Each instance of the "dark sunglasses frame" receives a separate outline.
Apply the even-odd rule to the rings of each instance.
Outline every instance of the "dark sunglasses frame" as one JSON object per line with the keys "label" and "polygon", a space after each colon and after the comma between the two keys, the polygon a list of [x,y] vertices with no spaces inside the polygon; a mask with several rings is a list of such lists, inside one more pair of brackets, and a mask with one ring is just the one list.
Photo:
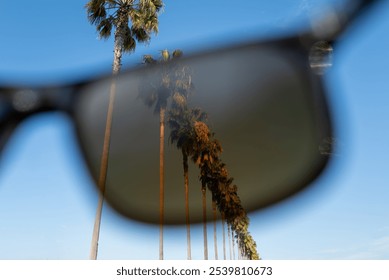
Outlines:
{"label": "dark sunglasses frame", "polygon": [[[90,80],[78,82],[73,84],[57,86],[32,87],[16,86],[6,86],[0,87],[0,150],[3,149],[10,136],[17,125],[25,119],[38,113],[52,111],[60,111],[65,113],[71,117],[74,121],[81,148],[84,150],[85,143],[80,137],[82,128],[81,128],[77,119],[75,111],[76,105],[84,89],[95,83],[105,80],[112,80],[112,75],[105,75]],[[283,53],[289,53],[295,63],[300,65],[297,69],[301,69],[308,78],[313,93],[312,96],[314,104],[319,104],[317,113],[319,118],[325,118],[322,123],[329,125],[320,129],[327,135],[332,135],[332,130],[329,111],[326,100],[321,76],[314,73],[309,66],[309,57],[310,51],[314,43],[324,40],[332,44],[336,44],[336,39],[342,34],[349,24],[362,14],[371,4],[379,1],[368,0],[359,2],[348,14],[338,13],[337,22],[333,23],[331,32],[324,34],[316,34],[310,31],[292,37],[249,43],[210,51],[192,55],[182,59],[182,61],[203,58],[212,57],[214,53],[222,53],[237,52],[241,50],[258,46],[270,48]],[[276,199],[271,200],[258,208],[262,208],[271,205],[288,197],[302,190],[318,176],[327,164],[328,158],[327,156],[314,172],[303,181],[301,186],[296,186],[292,192],[285,193]],[[138,67],[137,69],[124,70],[115,78],[136,72],[148,71],[149,67]],[[161,67],[157,65],[152,67]]]}

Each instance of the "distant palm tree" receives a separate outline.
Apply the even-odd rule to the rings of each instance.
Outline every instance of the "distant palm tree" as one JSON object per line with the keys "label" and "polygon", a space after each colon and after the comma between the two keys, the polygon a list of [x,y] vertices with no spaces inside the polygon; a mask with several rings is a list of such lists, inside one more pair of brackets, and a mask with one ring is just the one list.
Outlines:
{"label": "distant palm tree", "polygon": [[[208,131],[207,137],[209,138],[208,144],[199,149],[201,152],[196,155],[200,169],[200,179],[202,183],[206,185],[211,192],[213,199],[222,215],[222,219],[226,219],[229,238],[228,237],[229,242],[234,242],[234,235],[238,236],[240,250],[243,252],[248,259],[259,259],[255,242],[248,231],[249,220],[238,195],[238,187],[232,184],[233,178],[229,177],[226,166],[221,160],[220,155],[222,152],[221,144],[215,139],[213,134]],[[233,247],[234,243],[230,245],[230,258],[233,258]]]}
{"label": "distant palm tree", "polygon": [[[127,52],[132,52],[136,47],[136,42],[148,42],[152,33],[158,33],[158,13],[163,5],[162,0],[90,0],[86,5],[88,19],[90,23],[95,25],[100,37],[106,39],[110,37],[113,29],[115,30],[114,37],[114,48],[113,73],[114,76],[118,74],[121,68],[122,53]],[[90,259],[97,259],[98,243],[101,219],[102,208],[103,204],[108,164],[108,158],[110,141],[113,110],[116,88],[115,80],[113,80],[111,85],[103,147],[98,184],[100,191],[98,204],[92,240]]]}
{"label": "distant palm tree", "polygon": [[[166,77],[161,76],[161,80],[156,82],[160,83],[157,85],[152,85],[152,87],[145,91],[141,92],[140,96],[148,107],[154,106],[154,113],[159,115],[160,128],[159,126],[159,149],[160,153],[159,158],[159,223],[160,228],[159,239],[159,259],[162,260],[163,258],[163,237],[164,215],[164,156],[165,122],[165,115],[167,103],[168,98],[170,93],[169,92],[168,85],[165,81]],[[143,58],[143,62],[147,65],[151,65],[157,63],[158,61],[154,59],[149,55],[145,55]],[[164,49],[161,53],[162,61],[167,61],[169,58],[169,53]]]}
{"label": "distant palm tree", "polygon": [[201,191],[202,201],[202,206],[203,228],[203,235],[204,259],[207,260],[208,258],[208,244],[207,231],[206,200],[206,196],[207,182],[205,177],[205,173],[204,169],[206,165],[206,163],[209,159],[208,150],[210,131],[209,127],[203,122],[196,122],[194,126],[195,131],[196,135],[196,139],[194,152],[192,156],[192,160],[199,166],[200,170]]}
{"label": "distant palm tree", "polygon": [[[208,126],[203,122],[196,122],[194,127],[196,134],[196,139],[194,152],[192,158],[195,163],[199,166],[200,170],[200,175],[202,198],[203,220],[204,249],[204,259],[208,259],[208,252],[207,229],[206,206],[206,191],[207,187],[210,183],[210,177],[213,166],[218,160],[219,154],[223,151],[220,144],[216,139],[211,139],[213,135],[212,135]],[[214,193],[212,193],[212,200],[214,197]],[[213,234],[216,234],[215,229]],[[214,238],[215,241],[215,235]]]}
{"label": "distant palm tree", "polygon": [[[189,175],[188,157],[199,167],[203,206],[204,250],[204,259],[208,258],[206,222],[206,189],[211,190],[213,203],[221,213],[222,219],[226,222],[229,233],[229,242],[238,239],[238,247],[248,259],[259,259],[255,243],[248,231],[249,220],[237,193],[237,186],[232,184],[233,178],[229,177],[226,167],[220,157],[222,150],[221,145],[205,122],[205,114],[199,109],[192,109],[188,107],[187,99],[193,88],[190,70],[178,61],[176,63],[162,65],[161,77],[156,79],[156,84],[150,86],[151,81],[141,83],[147,85],[146,90],[141,90],[141,97],[147,105],[155,107],[154,111],[160,115],[160,135],[164,135],[165,114],[167,113],[167,121],[171,130],[170,139],[171,143],[175,143],[182,153],[183,160],[185,195],[185,212],[187,227],[188,258],[191,258],[189,208]],[[144,56],[144,63],[149,64],[165,62],[182,55],[181,51],[171,54],[165,50],[160,61],[154,59],[150,56]],[[166,109],[170,96],[172,100],[170,110]],[[163,149],[163,141],[160,141],[160,148]],[[234,253],[230,252],[231,259]]]}
{"label": "distant palm tree", "polygon": [[170,136],[170,141],[173,145],[175,143],[178,149],[182,150],[184,176],[185,198],[185,210],[187,233],[187,258],[191,260],[190,222],[189,211],[189,168],[188,161],[189,157],[193,155],[196,139],[196,134],[194,129],[194,125],[196,122],[204,120],[206,118],[206,114],[197,109],[189,109],[186,100],[187,94],[183,94],[176,91],[174,95],[172,105],[168,117],[168,123],[171,131]]}
{"label": "distant palm tree", "polygon": [[225,212],[226,216],[227,223],[231,228],[232,236],[232,240],[234,240],[236,235],[239,242],[238,246],[241,248],[240,249],[248,259],[260,259],[258,252],[257,253],[256,243],[248,231],[249,219],[246,212],[242,206],[240,199],[237,193],[238,189],[237,185],[232,185],[232,178],[229,178],[229,181],[224,186],[224,194],[221,198],[220,205],[219,207]]}
{"label": "distant palm tree", "polygon": [[[164,156],[165,128],[168,99],[173,96],[173,105],[176,111],[183,105],[179,102],[185,102],[192,89],[191,78],[190,74],[186,67],[177,63],[172,66],[163,66],[166,62],[180,58],[182,55],[182,51],[176,50],[170,54],[168,50],[162,50],[160,60],[156,60],[150,55],[146,55],[143,57],[143,61],[146,65],[150,65],[158,63],[162,63],[162,69],[160,78],[155,80],[156,84],[148,84],[147,80],[142,86],[144,87],[140,91],[140,97],[148,107],[154,107],[154,113],[159,114],[160,122],[160,141],[159,145],[160,151],[160,163],[159,167],[160,181],[160,207],[159,211],[160,217],[160,259],[163,259],[163,251],[161,256],[161,250],[163,250],[163,236],[164,212]],[[188,244],[190,244],[190,233],[188,233]],[[188,255],[190,258],[190,246],[188,246]],[[184,170],[188,170],[188,166],[184,164]],[[187,154],[183,151],[184,161]],[[184,181],[188,181],[187,176]]]}

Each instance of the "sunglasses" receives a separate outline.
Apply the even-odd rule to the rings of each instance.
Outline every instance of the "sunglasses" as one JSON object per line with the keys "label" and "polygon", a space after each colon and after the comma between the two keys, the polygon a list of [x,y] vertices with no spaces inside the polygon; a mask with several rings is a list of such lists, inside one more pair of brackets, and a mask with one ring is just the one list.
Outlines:
{"label": "sunglasses", "polygon": [[[126,217],[148,223],[160,223],[160,178],[163,171],[164,183],[164,224],[185,224],[184,182],[189,185],[190,222],[195,223],[203,220],[202,200],[206,176],[217,173],[226,180],[217,182],[230,187],[231,191],[237,193],[247,212],[267,207],[283,200],[305,189],[323,170],[331,157],[334,135],[323,83],[323,75],[331,63],[332,46],[345,27],[374,1],[362,1],[347,13],[337,13],[336,20],[323,21],[324,31],[311,31],[285,38],[249,43],[187,56],[178,55],[161,64],[151,60],[146,65],[123,71],[116,75],[108,75],[68,85],[39,87],[0,86],[1,117],[0,122],[0,144],[2,149],[16,126],[26,118],[45,111],[61,111],[69,115],[74,122],[77,138],[91,175],[94,179],[97,187],[111,207]],[[205,168],[215,168],[215,172],[205,173]],[[161,128],[165,134],[161,141]],[[164,158],[161,164],[161,150]]]}

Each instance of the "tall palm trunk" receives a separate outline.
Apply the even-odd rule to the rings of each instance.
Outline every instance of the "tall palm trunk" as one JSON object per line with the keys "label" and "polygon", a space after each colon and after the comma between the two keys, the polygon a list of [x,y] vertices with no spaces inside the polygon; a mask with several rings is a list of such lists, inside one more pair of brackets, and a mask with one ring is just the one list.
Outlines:
{"label": "tall palm trunk", "polygon": [[223,259],[225,260],[227,259],[226,250],[226,244],[225,227],[225,216],[223,212],[222,215],[222,228],[223,244]]}
{"label": "tall palm trunk", "polygon": [[184,174],[185,194],[185,210],[186,220],[187,240],[187,259],[191,261],[191,244],[190,229],[189,208],[189,182],[188,173],[189,175],[188,166],[188,157],[187,153],[183,150],[182,152],[183,156],[183,164]]}
{"label": "tall palm trunk", "polygon": [[232,251],[231,236],[231,229],[229,224],[227,222],[228,235],[229,251],[230,256],[230,260],[234,259],[232,257]]}
{"label": "tall palm trunk", "polygon": [[203,184],[201,189],[202,193],[202,200],[203,218],[203,229],[204,247],[204,259],[207,260],[208,260],[208,251],[207,232],[207,227],[206,208],[206,188]]}
{"label": "tall palm trunk", "polygon": [[159,213],[160,214],[159,219],[160,228],[159,239],[159,259],[162,260],[164,259],[163,248],[163,237],[164,215],[164,147],[165,115],[165,108],[161,107],[160,110],[160,160],[159,164],[160,188],[159,202],[160,206]]}
{"label": "tall palm trunk", "polygon": [[213,220],[213,224],[214,242],[215,260],[218,260],[218,255],[217,238],[217,213],[216,206],[216,202],[213,198],[212,202]]}
{"label": "tall palm trunk", "polygon": [[116,28],[114,38],[114,53],[113,70],[113,74],[116,75],[120,72],[122,56],[124,48],[124,43],[126,32],[126,27],[128,26],[129,20],[125,9],[123,8],[119,8],[118,13],[119,19]]}
{"label": "tall palm trunk", "polygon": [[93,232],[91,246],[90,259],[95,260],[97,259],[99,235],[100,231],[102,212],[105,192],[106,180],[108,168],[109,148],[110,146],[113,112],[116,90],[116,85],[115,76],[120,72],[124,41],[124,29],[128,23],[128,19],[122,11],[122,16],[119,21],[115,31],[114,47],[113,78],[110,89],[105,131],[104,134],[104,138],[102,155],[100,165],[100,169],[98,185],[100,191],[98,195],[98,201]]}
{"label": "tall palm trunk", "polygon": [[105,192],[106,179],[107,175],[109,150],[111,134],[112,120],[115,95],[116,89],[116,85],[115,80],[113,80],[111,86],[109,99],[109,103],[107,115],[105,132],[104,137],[103,149],[100,167],[100,171],[98,185],[100,191],[98,194],[98,203],[96,213],[94,226],[92,240],[91,244],[90,259],[95,260],[97,259],[99,237],[101,221],[103,204]]}
{"label": "tall palm trunk", "polygon": [[238,260],[241,260],[242,258],[241,249],[239,245],[240,244],[240,240],[239,235],[236,240],[237,242],[237,248],[238,256]]}
{"label": "tall palm trunk", "polygon": [[235,241],[234,232],[231,226],[231,236],[232,252],[232,259],[235,260]]}

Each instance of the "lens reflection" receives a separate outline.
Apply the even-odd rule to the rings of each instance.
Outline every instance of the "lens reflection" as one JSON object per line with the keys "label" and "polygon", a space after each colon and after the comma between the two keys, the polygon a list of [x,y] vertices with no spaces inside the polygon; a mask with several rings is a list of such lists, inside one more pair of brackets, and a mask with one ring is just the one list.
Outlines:
{"label": "lens reflection", "polygon": [[[322,116],[318,116],[317,105],[312,95],[311,79],[296,62],[294,57],[289,54],[263,47],[248,47],[244,50],[224,52],[196,58],[178,60],[174,63],[154,66],[120,75],[116,80],[116,98],[114,107],[106,191],[105,197],[115,208],[128,217],[147,222],[158,223],[159,198],[160,122],[160,108],[165,108],[164,133],[165,223],[185,223],[185,158],[183,150],[187,149],[190,221],[199,223],[202,218],[202,181],[204,173],[200,162],[206,160],[220,163],[219,173],[228,172],[226,179],[234,179],[230,186],[235,189],[244,208],[249,211],[258,209],[283,198],[301,189],[322,167],[324,159],[319,150],[320,140],[329,135],[323,135]],[[81,140],[86,152],[94,176],[98,178],[111,80],[106,80],[89,87],[79,106],[78,115],[82,135]],[[194,146],[213,142],[216,151],[213,155],[209,150],[193,156]],[[198,129],[184,132],[185,126],[178,127],[169,123],[175,115]],[[192,132],[195,140],[178,142],[179,135],[189,138]],[[211,198],[214,193],[208,193],[207,208],[212,209]],[[207,140],[199,140],[201,133]],[[184,117],[184,112],[194,115]]]}

